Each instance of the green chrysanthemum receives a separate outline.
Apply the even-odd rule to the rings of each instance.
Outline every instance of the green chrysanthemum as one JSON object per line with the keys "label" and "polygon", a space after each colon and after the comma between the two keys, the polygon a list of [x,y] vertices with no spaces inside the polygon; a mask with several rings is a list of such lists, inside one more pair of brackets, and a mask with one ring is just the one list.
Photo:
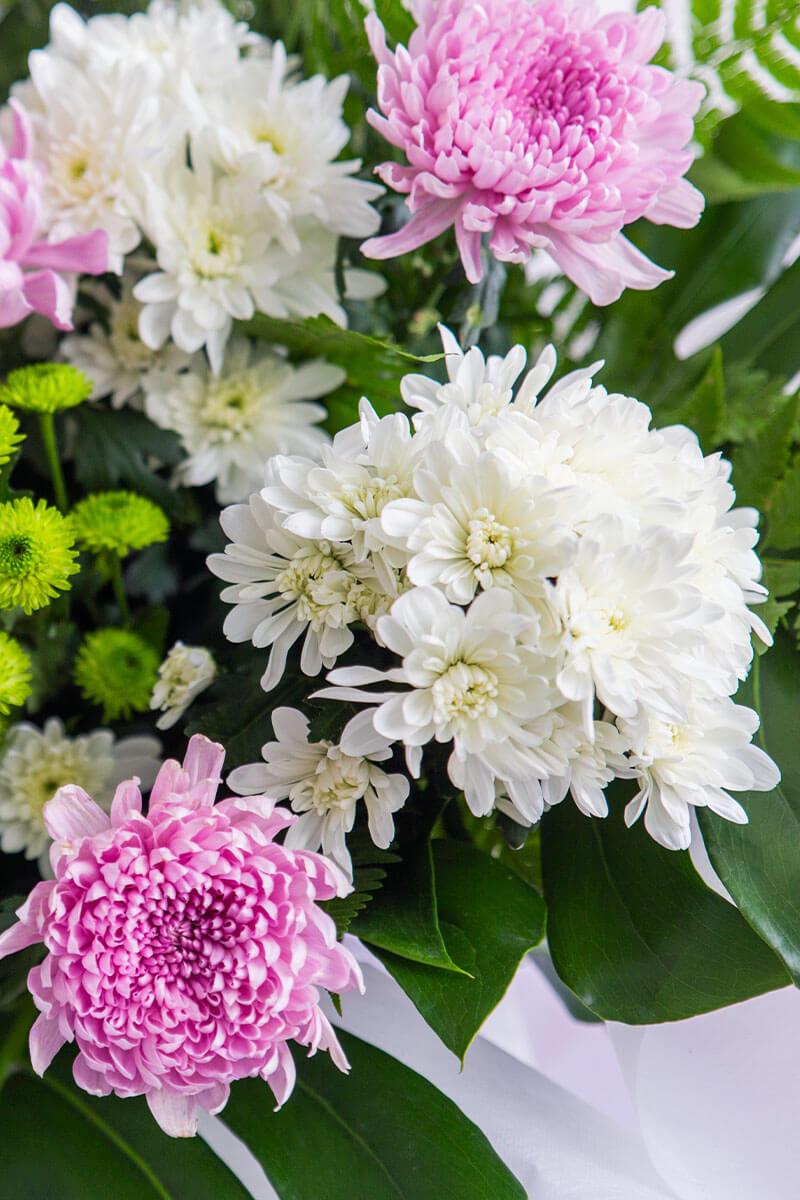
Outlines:
{"label": "green chrysanthemum", "polygon": [[[24,703],[31,691],[31,660],[18,641],[4,632],[0,632],[0,715],[6,715],[11,709]],[[2,722],[0,722],[0,735],[2,735]]]}
{"label": "green chrysanthemum", "polygon": [[156,679],[160,659],[155,650],[137,634],[131,631],[117,628],[106,628],[87,635],[76,656],[73,677],[84,698],[102,707],[104,721],[130,717],[132,713],[147,711]]}
{"label": "green chrysanthemum", "polygon": [[128,491],[121,490],[90,495],[76,505],[69,516],[79,543],[95,553],[110,551],[122,557],[134,550],[140,550],[152,544],[166,540],[169,532],[169,522],[160,508],[150,500]]}
{"label": "green chrysanthemum", "polygon": [[19,423],[15,415],[7,406],[0,404],[0,467],[4,466],[13,456],[23,439],[23,435],[19,431]]}
{"label": "green chrysanthemum", "polygon": [[63,590],[70,589],[69,576],[78,572],[77,553],[74,549],[74,535],[70,522],[42,499],[35,506],[29,497],[0,504],[0,609],[20,607],[28,614],[46,605]]}
{"label": "green chrysanthemum", "polygon": [[4,384],[0,386],[0,401],[10,406],[41,414],[50,414],[77,406],[88,398],[92,390],[92,383],[80,370],[68,364],[48,364],[31,364],[17,369],[9,374]]}

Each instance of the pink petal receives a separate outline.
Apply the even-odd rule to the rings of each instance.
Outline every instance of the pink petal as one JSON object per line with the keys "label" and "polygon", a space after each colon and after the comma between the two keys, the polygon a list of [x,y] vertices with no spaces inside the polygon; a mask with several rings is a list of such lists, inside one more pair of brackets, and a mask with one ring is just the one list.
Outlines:
{"label": "pink petal", "polygon": [[198,1097],[174,1092],[164,1087],[147,1092],[147,1102],[153,1116],[163,1131],[170,1137],[191,1137],[196,1135],[199,1111]]}
{"label": "pink petal", "polygon": [[361,252],[367,257],[377,259],[386,259],[398,256],[415,249],[436,237],[454,223],[457,210],[457,202],[448,200],[431,202],[414,214],[406,225],[396,233],[381,237],[368,239],[361,246]]}
{"label": "pink petal", "polygon": [[45,826],[50,836],[54,841],[71,844],[87,837],[91,837],[109,828],[110,824],[109,817],[83,789],[75,785],[68,785],[59,789],[53,798],[45,806],[43,811]]}
{"label": "pink petal", "polygon": [[42,267],[60,271],[75,272],[83,274],[98,275],[104,273],[108,268],[108,237],[104,230],[96,230],[89,233],[75,236],[60,242],[37,242],[28,249],[24,258],[24,265],[30,267]]}
{"label": "pink petal", "polygon": [[547,250],[568,278],[586,293],[594,304],[604,306],[617,300],[626,287],[642,290],[651,290],[672,276],[672,272],[664,270],[653,263],[621,234],[604,243],[590,243],[572,235],[559,234],[548,229],[549,244]]}
{"label": "pink petal", "polygon": [[44,920],[49,908],[51,894],[55,886],[55,881],[47,880],[35,885],[25,902],[17,911],[18,922],[0,934],[0,959],[41,941]]}
{"label": "pink petal", "polygon": [[114,827],[118,827],[131,817],[142,812],[142,794],[136,780],[127,780],[120,783],[116,789],[111,808],[111,823]]}
{"label": "pink petal", "polygon": [[30,1030],[29,1044],[31,1064],[36,1074],[42,1076],[58,1052],[67,1040],[60,1032],[58,1020],[49,1018],[41,1013]]}
{"label": "pink petal", "polygon": [[43,270],[26,276],[23,287],[24,296],[31,309],[48,318],[55,327],[64,331],[72,330],[71,318],[73,303],[73,293],[67,283],[52,270]]}

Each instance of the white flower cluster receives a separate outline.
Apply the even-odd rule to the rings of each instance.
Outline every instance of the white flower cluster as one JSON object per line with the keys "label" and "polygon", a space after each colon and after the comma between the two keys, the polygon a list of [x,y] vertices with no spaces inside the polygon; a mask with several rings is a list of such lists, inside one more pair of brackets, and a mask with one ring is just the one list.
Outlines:
{"label": "white flower cluster", "polygon": [[321,459],[279,455],[268,463],[266,487],[221,516],[231,544],[208,563],[228,583],[226,635],[270,650],[262,686],[272,689],[283,676],[290,647],[302,637],[301,669],[309,676],[332,667],[363,625],[377,644],[365,666],[334,669],[319,697],[371,705],[347,724],[339,748],[354,757],[377,737],[404,745],[412,770],[418,769],[422,747],[434,741],[451,746],[448,774],[478,816],[498,807],[527,825],[570,792],[581,811],[598,817],[607,814],[605,787],[615,777],[635,777],[640,789],[625,813],[630,824],[643,812],[650,835],[672,849],[690,844],[690,807],[706,805],[727,819],[744,822],[746,815],[727,790],[770,790],[778,780],[777,768],[751,741],[758,718],[730,698],[752,663],[751,631],[767,642],[770,634],[748,605],[763,600],[754,509],[735,509],[729,464],[718,455],[704,457],[694,433],[680,426],[653,431],[646,405],[593,384],[594,367],[567,375],[542,394],[555,369],[555,353],[548,347],[514,392],[527,357],[519,345],[503,358],[461,351],[450,332],[443,330],[448,382],[412,375],[403,380],[402,398],[416,413],[411,423],[400,413],[379,419],[364,401],[360,421],[322,449]]}
{"label": "white flower cluster", "polygon": [[150,701],[150,709],[162,713],[155,725],[160,730],[170,729],[177,723],[194,700],[215,681],[217,670],[213,655],[203,646],[188,646],[179,640],[173,646],[158,668],[158,675]]}
{"label": "white flower cluster", "polygon": [[0,757],[0,849],[7,853],[23,852],[28,859],[39,858],[41,869],[47,872],[47,852],[50,842],[44,823],[43,808],[60,787],[75,785],[109,808],[117,784],[136,775],[145,789],[151,787],[160,764],[161,746],[157,739],[145,736],[116,739],[110,730],[99,729],[85,735],[68,737],[60,720],[54,717],[47,720],[42,730],[26,722],[11,725],[6,734]]}
{"label": "white flower cluster", "polygon": [[[170,340],[188,354],[205,347],[215,372],[220,369],[233,320],[250,318],[257,310],[275,317],[325,315],[344,322],[333,273],[339,236],[365,237],[375,231],[380,221],[370,203],[382,189],[354,178],[360,162],[337,160],[350,136],[341,114],[348,80],[300,79],[280,43],[271,43],[249,31],[217,0],[153,0],[145,13],[100,15],[85,21],[63,3],[52,9],[50,45],[30,56],[30,78],[15,90],[34,120],[37,156],[48,168],[48,222],[53,239],[101,228],[109,234],[111,268],[121,274],[126,258],[141,245],[152,248],[156,261],[127,260],[139,277],[133,288],[141,340],[153,351]],[[130,363],[131,350],[112,331],[111,348]]]}

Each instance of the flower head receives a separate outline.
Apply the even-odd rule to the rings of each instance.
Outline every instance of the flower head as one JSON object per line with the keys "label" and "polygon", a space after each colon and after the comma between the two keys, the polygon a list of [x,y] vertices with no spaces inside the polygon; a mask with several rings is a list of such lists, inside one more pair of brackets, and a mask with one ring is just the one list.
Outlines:
{"label": "flower head", "polygon": [[168,761],[160,768],[145,817],[136,780],[119,784],[108,816],[80,786],[62,788],[44,810],[56,880],[39,884],[18,912],[19,922],[0,937],[0,957],[43,940],[49,954],[27,979],[40,1015],[30,1034],[32,1067],[42,1075],[63,1043],[74,1040],[78,1051],[73,1070],[77,1085],[94,1095],[145,1096],[156,1120],[170,1136],[192,1136],[201,1109],[217,1112],[225,1105],[232,1081],[257,1075],[268,1082],[280,1104],[290,1095],[295,1077],[289,1041],[329,1052],[341,1070],[348,1066],[332,1028],[319,1005],[321,987],[339,993],[361,985],[358,968],[349,951],[337,943],[334,924],[317,902],[347,892],[347,882],[334,865],[316,854],[275,844],[274,837],[294,820],[265,796],[215,801],[224,754],[223,748],[198,735],[190,741],[184,762]]}
{"label": "flower head", "polygon": [[668,277],[623,237],[622,228],[641,217],[683,228],[696,224],[704,199],[683,177],[691,162],[692,119],[704,92],[701,84],[676,79],[664,68],[647,65],[663,38],[663,17],[656,9],[598,17],[592,5],[555,0],[421,0],[414,8],[419,23],[406,48],[388,51],[383,27],[375,14],[367,16],[368,34],[378,65],[378,110],[367,118],[386,139],[406,155],[408,165],[386,162],[379,172],[386,183],[405,195],[413,217],[400,232],[364,243],[363,252],[378,258],[409,252],[452,226],[467,276],[474,283],[482,277],[481,239],[498,259],[526,262],[535,247],[545,248],[560,267],[596,304],[610,303],[627,287],[651,289]]}
{"label": "flower head", "polygon": [[34,311],[46,317],[59,329],[70,329],[74,290],[64,275],[75,272],[97,275],[107,270],[107,236],[95,227],[82,231],[78,236],[61,236],[45,227],[44,200],[47,176],[34,157],[30,121],[21,105],[12,100],[12,136],[8,148],[0,140],[0,328],[16,325]]}
{"label": "flower head", "polygon": [[28,614],[46,605],[62,591],[70,588],[69,577],[79,570],[74,543],[74,534],[69,520],[41,499],[34,505],[29,497],[22,498],[0,504],[0,609],[20,607]]}
{"label": "flower head", "polygon": [[122,557],[133,551],[166,540],[169,532],[169,522],[161,509],[147,498],[128,491],[121,490],[90,495],[77,503],[69,515],[78,543],[95,553],[112,552]]}
{"label": "flower head", "polygon": [[43,816],[44,807],[61,787],[74,783],[92,793],[103,808],[108,810],[117,784],[133,775],[140,778],[144,787],[149,788],[155,778],[161,748],[157,739],[149,737],[131,737],[116,741],[111,731],[100,729],[86,735],[67,737],[61,720],[51,717],[41,730],[32,724],[22,723],[12,725],[7,733],[0,758],[0,848],[8,854],[23,851],[29,860],[41,856],[50,843]]}
{"label": "flower head", "polygon": [[159,657],[155,650],[139,635],[128,629],[104,628],[87,635],[76,655],[73,672],[75,682],[85,699],[101,707],[104,721],[128,717],[135,712],[145,712],[148,708],[158,669]]}
{"label": "flower head", "polygon": [[328,740],[309,741],[309,722],[297,709],[280,707],[274,710],[271,719],[277,739],[262,746],[263,764],[251,764],[235,769],[228,778],[228,785],[239,794],[266,792],[279,800],[288,799],[293,810],[302,815],[287,833],[285,844],[292,848],[321,849],[350,876],[352,872],[352,862],[346,844],[346,834],[352,830],[360,801],[366,806],[370,835],[377,846],[387,849],[394,835],[393,815],[405,802],[409,789],[408,778],[399,774],[388,774],[378,765],[391,757],[390,741],[377,734],[362,742],[360,754],[345,753],[342,747]]}
{"label": "flower head", "polygon": [[690,814],[692,807],[706,807],[723,818],[741,824],[747,822],[747,813],[728,791],[771,791],[780,782],[780,773],[774,762],[750,740],[759,727],[759,716],[749,708],[737,705],[728,697],[710,698],[701,694],[690,697],[684,721],[670,722],[643,715],[632,721],[620,721],[620,729],[630,746],[629,772],[639,783],[638,793],[625,809],[625,821],[630,826],[644,813],[645,827],[655,840],[671,849],[687,849],[691,841]]}
{"label": "flower head", "polygon": [[0,631],[0,716],[5,716],[13,708],[22,705],[30,694],[31,688],[32,667],[30,657],[17,640],[4,632]]}
{"label": "flower head", "polygon": [[24,438],[20,432],[18,420],[12,411],[4,404],[0,404],[0,468],[8,463],[14,455]]}
{"label": "flower head", "polygon": [[203,355],[194,355],[186,372],[156,372],[145,383],[145,409],[152,422],[178,433],[188,456],[176,470],[177,480],[192,487],[214,482],[219,503],[242,502],[264,484],[264,462],[274,454],[316,454],[328,438],[316,425],[326,416],[324,406],[309,402],[341,385],[346,375],[340,368],[318,361],[295,367],[268,349],[254,347],[246,338],[234,337],[227,346],[222,371],[214,376]]}
{"label": "flower head", "polygon": [[40,363],[18,368],[10,373],[0,388],[0,400],[6,404],[31,412],[50,414],[77,406],[90,397],[91,383],[81,371],[68,364]]}
{"label": "flower head", "polygon": [[158,668],[158,676],[150,701],[150,708],[162,712],[156,724],[159,729],[165,730],[171,728],[178,721],[195,698],[215,680],[217,669],[213,656],[206,648],[198,646],[187,646],[178,640]]}

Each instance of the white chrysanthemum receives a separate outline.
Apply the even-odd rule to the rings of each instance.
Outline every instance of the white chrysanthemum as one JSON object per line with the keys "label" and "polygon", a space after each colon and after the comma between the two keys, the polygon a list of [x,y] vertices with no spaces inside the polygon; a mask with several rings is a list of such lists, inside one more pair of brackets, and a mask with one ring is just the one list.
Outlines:
{"label": "white chrysanthemum", "polygon": [[387,592],[393,588],[393,569],[405,563],[407,555],[402,549],[392,545],[381,524],[382,509],[391,501],[414,494],[414,469],[423,451],[423,440],[412,436],[407,418],[400,413],[379,418],[366,400],[360,404],[360,422],[337,434],[331,446],[323,448],[321,462],[298,457],[279,457],[274,462],[275,483],[264,488],[263,496],[284,513],[283,524],[285,529],[300,536],[326,539],[351,545],[354,562],[372,561]]}
{"label": "white chrysanthemum", "polygon": [[387,849],[394,836],[393,814],[403,806],[409,791],[409,780],[403,775],[386,773],[378,764],[391,758],[390,741],[373,733],[359,755],[345,754],[341,747],[327,740],[309,742],[309,721],[296,709],[280,707],[270,716],[277,740],[265,744],[261,750],[266,763],[242,766],[234,770],[228,778],[228,785],[239,794],[266,794],[279,800],[288,799],[293,810],[302,815],[286,835],[286,845],[291,848],[316,850],[320,848],[351,876],[352,864],[346,844],[346,834],[352,830],[360,801],[366,806],[370,836],[377,846]]}
{"label": "white chrysanthemum", "polygon": [[[557,694],[551,682],[552,663],[535,648],[537,621],[533,615],[515,613],[510,592],[498,588],[481,594],[466,611],[450,603],[434,588],[415,588],[396,600],[389,615],[379,619],[378,630],[383,643],[402,659],[402,666],[385,672],[359,667],[337,669],[327,677],[333,686],[318,693],[325,698],[380,703],[371,718],[376,731],[387,738],[404,742],[408,746],[422,746],[433,740],[454,745],[448,768],[452,781],[463,790],[475,815],[484,815],[495,805],[495,780],[524,782],[543,777],[556,766],[563,770],[565,762],[554,763],[551,746],[544,746],[552,731]],[[372,693],[361,690],[361,685],[381,682],[405,685],[404,690]],[[363,716],[354,719],[362,730]]]}
{"label": "white chrysanthemum", "polygon": [[73,68],[90,68],[105,74],[146,65],[154,77],[154,90],[161,104],[164,115],[174,120],[178,110],[183,114],[187,129],[196,121],[200,98],[235,82],[241,51],[263,42],[242,22],[237,22],[228,9],[216,0],[198,0],[192,3],[154,0],[145,11],[127,17],[121,14],[99,14],[86,22],[66,4],[55,5],[50,18],[50,42],[44,54],[67,60]]}
{"label": "white chrysanthemum", "polygon": [[667,720],[682,720],[685,715],[684,696],[688,682],[701,674],[707,685],[719,690],[721,682],[717,671],[697,657],[708,627],[722,615],[705,601],[695,583],[696,569],[687,558],[692,539],[658,527],[646,530],[632,542],[619,519],[598,517],[579,542],[573,563],[557,577],[552,598],[562,623],[564,660],[557,683],[564,696],[583,705],[588,732],[595,696],[617,716],[633,717],[641,706]]}
{"label": "white chrysanthemum", "polygon": [[511,588],[527,599],[544,595],[546,578],[558,575],[573,556],[575,537],[563,516],[564,490],[555,489],[534,474],[523,481],[513,478],[505,462],[493,452],[480,452],[478,444],[467,432],[452,428],[446,443],[432,443],[414,474],[415,496],[391,501],[383,510],[380,523],[385,534],[411,554],[407,569],[409,580],[418,586],[439,585],[449,600],[467,605],[478,589],[499,586]]}
{"label": "white chrysanthemum", "polygon": [[257,347],[240,336],[229,341],[221,373],[213,375],[204,356],[194,355],[186,372],[170,374],[162,371],[145,380],[145,412],[155,424],[178,433],[188,457],[176,470],[177,481],[189,486],[200,486],[215,480],[217,500],[222,504],[244,501],[264,483],[264,462],[274,454],[316,454],[328,438],[316,424],[325,417],[325,407],[307,401],[329,393],[342,383],[346,375],[340,368],[317,360],[295,367],[268,349]]}
{"label": "white chrysanthemum", "polygon": [[7,732],[0,756],[0,848],[7,853],[24,852],[28,860],[43,856],[50,842],[43,820],[43,808],[60,787],[75,783],[91,794],[102,805],[109,806],[117,783],[135,776],[141,779],[143,788],[150,788],[160,765],[161,749],[159,741],[151,737],[130,737],[116,741],[111,731],[102,729],[76,737],[67,737],[59,718],[50,718],[41,730],[28,722],[12,725]]}
{"label": "white chrysanthemum", "polygon": [[300,81],[287,74],[287,59],[282,43],[275,43],[269,56],[244,61],[239,71],[236,87],[218,91],[210,104],[210,152],[226,170],[248,173],[258,181],[260,194],[278,240],[293,254],[302,248],[296,222],[309,217],[335,234],[362,238],[376,231],[381,220],[370,202],[382,194],[382,186],[352,178],[361,166],[360,161],[335,161],[349,140],[350,130],[342,119],[342,107],[349,80],[344,76],[328,83],[322,76]]}
{"label": "white chrysanthemum", "polygon": [[247,505],[234,505],[221,512],[220,525],[231,540],[224,553],[211,555],[207,561],[212,573],[231,584],[221,592],[222,600],[235,606],[225,619],[224,634],[233,642],[251,641],[258,648],[270,647],[268,663],[260,684],[267,692],[281,680],[290,648],[303,636],[300,666],[304,674],[312,676],[331,665],[353,642],[352,624],[360,619],[356,597],[365,569],[357,570],[350,546],[296,536],[281,526],[280,513],[259,494],[252,495]]}
{"label": "white chrysanthemum", "polygon": [[113,408],[120,408],[127,404],[140,407],[143,386],[148,377],[163,371],[170,377],[186,366],[189,360],[187,355],[169,342],[156,351],[146,346],[139,336],[139,318],[142,305],[133,298],[132,290],[135,277],[127,274],[123,277],[121,295],[117,297],[103,284],[85,284],[82,289],[100,304],[106,311],[106,325],[94,320],[85,333],[67,335],[60,343],[60,351],[68,361],[86,374],[93,384],[91,399],[109,398]]}
{"label": "white chrysanthemum", "polygon": [[117,69],[108,73],[78,70],[68,61],[44,51],[35,51],[30,57],[31,80],[24,90],[24,102],[30,107],[35,132],[36,156],[46,165],[45,216],[50,239],[56,241],[100,228],[108,233],[109,269],[121,274],[123,256],[135,248],[141,239],[140,223],[144,190],[144,172],[159,156],[176,148],[169,144],[169,131],[158,124],[158,104],[153,91],[153,77],[145,63],[133,70]]}
{"label": "white chrysanthemum", "polygon": [[735,705],[731,699],[692,697],[687,706],[687,720],[677,723],[668,723],[643,714],[636,721],[619,721],[620,730],[630,747],[629,762],[633,773],[639,782],[639,792],[626,808],[625,821],[630,826],[644,813],[645,826],[654,839],[670,849],[686,849],[691,842],[690,807],[708,807],[723,818],[739,823],[747,823],[747,813],[727,791],[770,791],[780,782],[780,773],[774,762],[750,740],[760,724],[757,714],[748,708]]}
{"label": "white chrysanthemum", "polygon": [[552,376],[556,363],[555,351],[551,345],[543,351],[534,367],[529,371],[515,396],[512,388],[526,365],[526,352],[521,345],[515,346],[505,357],[489,356],[487,360],[476,346],[465,354],[450,330],[440,324],[439,330],[443,345],[448,382],[442,384],[423,375],[411,374],[404,377],[401,384],[402,398],[409,407],[420,410],[414,420],[415,428],[423,428],[444,408],[454,408],[464,413],[470,426],[480,432],[492,418],[507,411],[530,412],[540,391]]}
{"label": "white chrysanthemum", "polygon": [[166,730],[175,725],[196,697],[209,687],[216,677],[217,669],[213,656],[206,648],[198,646],[187,646],[179,640],[174,645],[158,668],[158,675],[149,707],[162,713],[156,724],[160,730]]}

